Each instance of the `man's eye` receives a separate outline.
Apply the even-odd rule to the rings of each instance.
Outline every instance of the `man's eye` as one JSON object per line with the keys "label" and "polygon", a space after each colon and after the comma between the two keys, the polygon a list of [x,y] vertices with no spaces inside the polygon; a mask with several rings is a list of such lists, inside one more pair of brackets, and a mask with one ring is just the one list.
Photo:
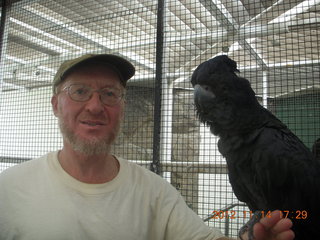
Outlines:
{"label": "man's eye", "polygon": [[80,95],[86,95],[88,93],[88,89],[84,88],[78,88],[74,90],[73,93],[73,94]]}
{"label": "man's eye", "polygon": [[102,95],[106,96],[107,97],[116,97],[116,93],[114,91],[110,90],[104,90],[103,92],[102,90]]}

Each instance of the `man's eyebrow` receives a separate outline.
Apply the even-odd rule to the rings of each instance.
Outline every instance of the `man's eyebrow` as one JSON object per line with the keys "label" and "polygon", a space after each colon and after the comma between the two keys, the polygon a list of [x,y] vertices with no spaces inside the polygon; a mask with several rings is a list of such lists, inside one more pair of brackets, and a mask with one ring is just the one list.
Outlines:
{"label": "man's eyebrow", "polygon": [[101,89],[110,88],[111,89],[124,90],[123,88],[115,86],[109,85],[111,86],[105,86],[101,87]]}

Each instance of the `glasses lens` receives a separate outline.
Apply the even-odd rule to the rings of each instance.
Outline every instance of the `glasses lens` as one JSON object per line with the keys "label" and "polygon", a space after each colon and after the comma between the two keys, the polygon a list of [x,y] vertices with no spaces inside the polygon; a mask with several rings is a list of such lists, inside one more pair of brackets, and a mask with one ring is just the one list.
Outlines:
{"label": "glasses lens", "polygon": [[101,101],[105,104],[108,105],[114,105],[118,103],[122,97],[122,94],[120,90],[119,89],[111,88],[105,88],[100,90]]}
{"label": "glasses lens", "polygon": [[115,105],[122,99],[123,95],[124,95],[120,89],[114,88],[104,88],[100,90],[94,90],[87,86],[78,84],[73,84],[68,87],[67,86],[69,96],[72,100],[81,102],[88,101],[92,96],[93,92],[98,92],[100,96],[100,100],[105,104],[111,106]]}
{"label": "glasses lens", "polygon": [[89,100],[92,93],[91,89],[83,85],[70,85],[68,90],[71,98],[72,99],[76,101],[85,101]]}

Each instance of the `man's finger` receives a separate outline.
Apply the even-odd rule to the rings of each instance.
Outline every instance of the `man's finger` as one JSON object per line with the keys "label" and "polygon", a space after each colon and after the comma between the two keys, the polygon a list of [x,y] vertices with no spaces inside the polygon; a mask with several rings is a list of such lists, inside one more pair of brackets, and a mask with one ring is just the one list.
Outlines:
{"label": "man's finger", "polygon": [[277,235],[276,238],[278,240],[293,240],[295,236],[293,231],[288,231],[290,230],[283,232]]}
{"label": "man's finger", "polygon": [[286,218],[280,220],[278,220],[280,221],[276,223],[271,229],[272,232],[277,233],[283,232],[289,230],[292,226],[292,221],[290,219]]}
{"label": "man's finger", "polygon": [[271,238],[282,240],[290,240],[294,239],[294,232],[290,229],[292,226],[292,222],[291,220],[287,218],[283,218],[283,216],[279,210],[272,212],[269,217],[265,217],[261,219],[259,223],[255,224],[254,228],[255,236],[258,239],[266,239],[266,236],[273,237]]}
{"label": "man's finger", "polygon": [[271,229],[270,228],[274,227],[274,226],[282,217],[282,215],[280,211],[276,210],[272,212],[270,212],[272,213],[268,216],[261,219],[260,222],[264,227],[267,230]]}

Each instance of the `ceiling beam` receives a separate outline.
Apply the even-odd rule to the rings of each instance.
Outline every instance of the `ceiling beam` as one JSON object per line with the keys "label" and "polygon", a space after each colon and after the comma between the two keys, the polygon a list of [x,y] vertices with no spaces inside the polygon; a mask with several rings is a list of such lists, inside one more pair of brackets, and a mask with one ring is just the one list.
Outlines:
{"label": "ceiling beam", "polygon": [[[204,6],[221,24],[227,31],[227,35],[231,35],[236,36],[239,31],[240,26],[238,24],[230,12],[226,9],[222,3],[217,1],[218,0],[200,0],[200,1]],[[244,50],[250,54],[256,61],[259,66],[264,69],[267,68],[267,65],[260,53],[256,52],[258,51],[252,47],[248,41],[244,38],[245,39],[238,39],[239,44],[243,47]]]}

